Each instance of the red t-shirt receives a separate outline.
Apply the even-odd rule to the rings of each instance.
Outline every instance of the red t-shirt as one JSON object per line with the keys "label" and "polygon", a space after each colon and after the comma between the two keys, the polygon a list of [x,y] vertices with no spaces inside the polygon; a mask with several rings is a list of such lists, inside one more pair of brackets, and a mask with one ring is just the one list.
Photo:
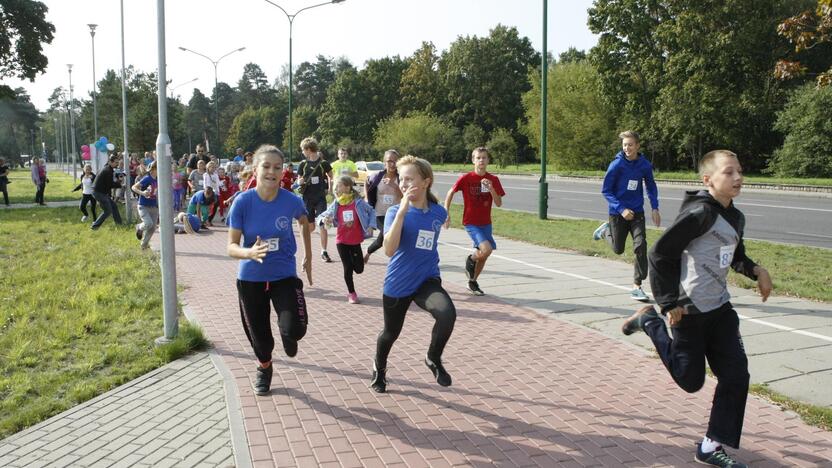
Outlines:
{"label": "red t-shirt", "polygon": [[283,188],[287,190],[292,191],[292,186],[295,181],[298,177],[298,175],[292,171],[287,168],[283,170],[281,181],[281,184]]}
{"label": "red t-shirt", "polygon": [[490,173],[480,176],[473,171],[459,177],[452,188],[453,192],[461,191],[463,194],[464,208],[463,215],[463,225],[475,225],[479,226],[491,224],[491,207],[493,202],[493,198],[490,192],[481,190],[481,180],[485,178],[490,180],[496,193],[503,197],[505,193],[498,178]]}
{"label": "red t-shirt", "polygon": [[[362,243],[364,239],[363,230],[355,206],[354,201],[346,205],[339,205],[336,213],[338,225],[336,235],[336,244],[357,245]],[[346,223],[352,220],[352,225],[348,227]]]}

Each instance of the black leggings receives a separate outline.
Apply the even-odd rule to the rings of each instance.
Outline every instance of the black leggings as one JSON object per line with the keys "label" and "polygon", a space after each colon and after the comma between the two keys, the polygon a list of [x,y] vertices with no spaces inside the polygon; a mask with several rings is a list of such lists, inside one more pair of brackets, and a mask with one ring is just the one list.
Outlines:
{"label": "black leggings", "polygon": [[427,355],[429,359],[435,363],[441,363],[441,357],[444,349],[453,331],[456,318],[456,310],[448,294],[441,286],[441,279],[437,277],[426,280],[413,295],[399,298],[383,295],[384,328],[377,338],[376,367],[384,370],[387,366],[387,358],[402,329],[406,313],[412,301],[416,303],[419,307],[428,312],[434,317],[435,323],[432,331],[431,340]]}
{"label": "black leggings", "polygon": [[378,250],[383,246],[384,232],[384,224],[385,216],[377,216],[377,226],[379,230],[379,235],[368,248],[366,253],[371,254]]}
{"label": "black leggings", "polygon": [[35,203],[38,204],[43,204],[44,202],[44,193],[46,185],[46,181],[44,181],[37,185],[37,188],[35,196]]}
{"label": "black leggings", "polygon": [[87,205],[89,202],[91,205],[91,209],[93,218],[97,218],[96,209],[97,203],[94,197],[90,194],[83,194],[82,199],[80,203],[79,209],[83,214],[84,216],[88,216]]}
{"label": "black leggings", "polygon": [[353,277],[353,272],[360,275],[364,270],[364,266],[362,250],[360,244],[356,245],[341,244],[337,242],[336,246],[343,266],[344,274],[344,279],[349,293],[355,293]]}
{"label": "black leggings", "polygon": [[8,206],[10,204],[9,201],[8,193],[7,188],[5,184],[3,184],[0,188],[0,192],[2,192],[5,204],[6,205]]}
{"label": "black leggings", "polygon": [[238,297],[243,327],[250,343],[259,362],[271,362],[274,340],[271,329],[270,314],[271,310],[270,303],[274,305],[278,318],[278,323],[284,346],[287,340],[298,341],[306,334],[308,319],[303,290],[303,282],[297,278],[286,278],[277,281],[265,282],[254,282],[237,280]]}

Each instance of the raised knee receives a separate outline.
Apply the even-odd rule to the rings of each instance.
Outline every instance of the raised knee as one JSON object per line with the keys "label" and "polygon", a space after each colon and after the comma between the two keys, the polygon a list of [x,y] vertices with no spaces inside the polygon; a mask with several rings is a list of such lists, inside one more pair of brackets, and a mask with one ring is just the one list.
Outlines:
{"label": "raised knee", "polygon": [[694,393],[698,391],[703,387],[705,380],[705,375],[703,374],[694,378],[685,379],[681,379],[677,380],[678,385],[687,393]]}

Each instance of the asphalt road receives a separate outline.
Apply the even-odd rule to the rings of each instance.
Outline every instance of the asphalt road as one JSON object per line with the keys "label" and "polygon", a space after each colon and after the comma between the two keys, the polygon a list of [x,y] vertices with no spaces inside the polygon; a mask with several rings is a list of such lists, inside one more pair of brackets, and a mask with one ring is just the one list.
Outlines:
{"label": "asphalt road", "polygon": [[[810,194],[746,189],[736,200],[735,204],[746,216],[746,238],[827,248],[832,248],[832,197],[824,194]],[[606,200],[600,195],[601,181],[549,181],[548,215],[605,220],[608,216]],[[503,201],[504,208],[538,213],[538,177],[501,176],[501,181],[507,194]],[[668,226],[678,213],[685,190],[692,188],[673,185],[667,186],[659,185],[659,199],[663,227]],[[458,175],[438,173],[433,189],[441,200]],[[458,193],[453,201],[461,203],[462,195]],[[645,207],[649,209],[649,201],[645,198]]]}

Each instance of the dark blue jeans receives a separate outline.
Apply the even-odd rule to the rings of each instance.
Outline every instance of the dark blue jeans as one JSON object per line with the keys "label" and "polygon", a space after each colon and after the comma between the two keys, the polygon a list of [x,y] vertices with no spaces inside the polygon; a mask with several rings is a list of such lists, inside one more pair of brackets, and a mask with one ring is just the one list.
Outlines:
{"label": "dark blue jeans", "polygon": [[98,203],[102,210],[102,212],[92,225],[93,228],[98,228],[105,222],[108,217],[112,215],[116,224],[122,224],[122,220],[117,205],[109,195],[97,192],[93,192],[93,197]]}
{"label": "dark blue jeans", "polygon": [[702,314],[685,315],[677,325],[671,328],[673,339],[669,336],[663,320],[651,320],[644,324],[644,330],[653,342],[662,361],[676,383],[688,393],[696,392],[703,386],[705,379],[705,359],[718,380],[710,415],[707,437],[735,448],[739,448],[749,384],[748,362],[739,330],[739,319],[731,304],[727,303],[718,309]]}

